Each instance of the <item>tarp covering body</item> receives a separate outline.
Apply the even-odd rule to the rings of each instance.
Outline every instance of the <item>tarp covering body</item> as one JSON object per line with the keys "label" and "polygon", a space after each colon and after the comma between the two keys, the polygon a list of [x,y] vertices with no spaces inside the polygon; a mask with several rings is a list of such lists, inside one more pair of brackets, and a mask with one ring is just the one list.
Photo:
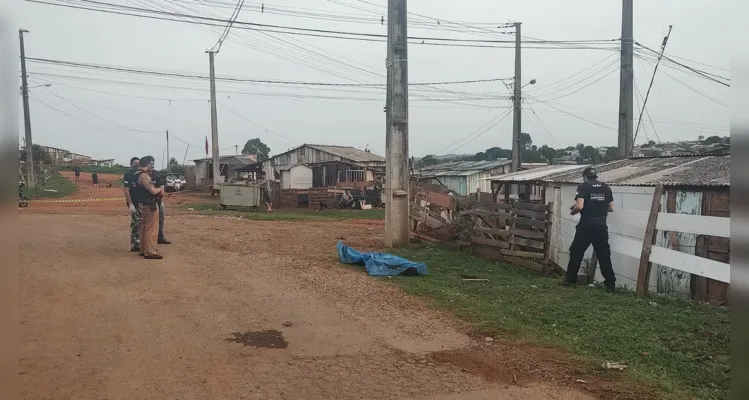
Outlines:
{"label": "tarp covering body", "polygon": [[363,253],[345,245],[342,240],[337,243],[337,249],[340,261],[346,264],[363,264],[368,274],[372,276],[393,276],[400,275],[411,269],[419,275],[428,275],[427,266],[423,263],[417,263],[391,254],[385,253],[373,252]]}

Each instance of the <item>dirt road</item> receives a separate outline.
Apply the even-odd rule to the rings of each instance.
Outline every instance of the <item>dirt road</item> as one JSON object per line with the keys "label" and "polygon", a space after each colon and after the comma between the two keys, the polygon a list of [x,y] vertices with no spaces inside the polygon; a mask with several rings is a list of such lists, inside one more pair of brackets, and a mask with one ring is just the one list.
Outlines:
{"label": "dirt road", "polygon": [[349,223],[259,222],[207,216],[181,215],[167,218],[167,231],[174,244],[159,248],[167,258],[160,261],[144,260],[128,251],[128,215],[115,204],[86,216],[66,214],[66,208],[49,206],[26,209],[20,215],[21,303],[22,358],[20,364],[23,399],[508,399],[591,399],[579,392],[536,381],[511,365],[532,363],[524,349],[508,349],[465,334],[469,331],[455,320],[406,295],[387,282],[369,277],[359,269],[341,266],[335,261],[335,244],[342,236],[348,244],[361,249],[376,249],[382,242],[382,227]]}

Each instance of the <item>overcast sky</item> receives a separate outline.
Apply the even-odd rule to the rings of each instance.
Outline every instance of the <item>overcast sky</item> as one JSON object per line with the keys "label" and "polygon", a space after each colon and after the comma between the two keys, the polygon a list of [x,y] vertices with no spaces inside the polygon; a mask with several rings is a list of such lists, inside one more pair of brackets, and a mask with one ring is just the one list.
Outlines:
{"label": "overcast sky", "polygon": [[[29,86],[51,83],[52,87],[30,89],[34,143],[63,148],[97,158],[113,158],[124,164],[130,156],[154,155],[161,162],[167,128],[173,135],[170,154],[182,161],[203,157],[205,137],[211,135],[208,80],[147,76],[28,62]],[[276,154],[302,143],[349,145],[385,154],[384,88],[286,86],[218,81],[220,153],[231,154],[247,140],[258,136]],[[18,16],[20,26],[30,32],[25,35],[27,57],[177,72],[208,73],[207,50],[216,43],[222,28],[109,14],[24,2]],[[581,142],[596,146],[616,146],[619,77],[618,54],[611,43],[605,50],[528,48],[523,51],[523,82],[536,78],[537,84],[525,88],[526,103],[522,130],[531,134],[535,144],[563,147]],[[477,35],[465,27],[441,23],[411,14],[408,36],[511,40],[497,24],[521,20],[523,36],[553,40],[599,40],[619,38],[621,27],[621,1],[579,0],[571,3],[554,0],[514,1],[482,0],[409,0],[409,12],[454,22],[487,23]],[[216,58],[216,75],[288,81],[384,84],[386,43],[299,36],[234,28]],[[494,146],[510,148],[511,116],[497,120],[509,110],[508,89],[500,82],[410,87],[410,154],[416,156],[439,153],[475,153]],[[674,26],[666,53],[687,65],[726,77],[729,64],[728,16],[711,2],[692,0],[636,1],[634,31],[635,41],[657,50],[669,25]],[[657,74],[647,107],[655,127],[647,120],[637,140],[672,141],[694,139],[699,135],[728,135],[729,121],[728,88],[690,74],[671,65]],[[273,0],[265,2],[266,13],[259,13],[260,2],[245,2],[239,21],[329,30],[386,34],[379,17],[386,16],[386,0]],[[409,79],[412,83],[513,77],[514,59],[513,48],[469,48],[408,44]],[[128,6],[228,18],[233,10],[233,0],[100,0]],[[635,58],[635,80],[644,97],[652,71],[652,62]],[[335,21],[312,18],[312,13],[346,15]],[[272,10],[302,12],[308,17],[279,15]],[[494,121],[486,132],[469,136],[490,121]],[[479,96],[482,100],[466,100],[466,96]]]}

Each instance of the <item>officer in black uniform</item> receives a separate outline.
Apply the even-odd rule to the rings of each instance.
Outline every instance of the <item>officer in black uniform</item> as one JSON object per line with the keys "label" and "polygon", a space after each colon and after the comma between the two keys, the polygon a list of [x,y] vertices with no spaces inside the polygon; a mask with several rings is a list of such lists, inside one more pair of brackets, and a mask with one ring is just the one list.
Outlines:
{"label": "officer in black uniform", "polygon": [[130,243],[131,251],[136,252],[140,251],[140,221],[141,217],[138,205],[137,192],[133,190],[137,185],[135,174],[138,170],[139,166],[139,157],[133,157],[130,161],[131,168],[125,173],[123,178],[124,186],[124,193],[126,200],[126,204],[129,210],[131,216],[130,233]]}
{"label": "officer in black uniform", "polygon": [[[161,197],[157,197],[158,212],[159,212],[158,216],[159,224],[158,244],[171,244],[172,242],[165,237],[164,232],[164,224],[165,218],[163,198]],[[154,183],[154,186],[158,188],[164,187],[166,184],[166,178],[157,172],[152,163],[151,170],[151,178]]]}
{"label": "officer in black uniform", "polygon": [[611,260],[611,254],[608,239],[608,229],[606,221],[608,213],[613,211],[613,197],[611,189],[604,183],[597,180],[597,171],[591,167],[587,167],[583,172],[584,183],[578,186],[575,198],[576,202],[570,209],[570,215],[582,214],[576,229],[575,236],[569,250],[570,258],[566,273],[565,285],[574,286],[577,281],[577,276],[585,251],[592,244],[597,257],[607,290],[614,291],[616,279]]}

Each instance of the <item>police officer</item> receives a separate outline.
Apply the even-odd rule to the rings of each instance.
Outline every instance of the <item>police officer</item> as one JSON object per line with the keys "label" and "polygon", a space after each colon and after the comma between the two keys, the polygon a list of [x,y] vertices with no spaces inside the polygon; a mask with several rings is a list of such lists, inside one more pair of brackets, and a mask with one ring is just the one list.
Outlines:
{"label": "police officer", "polygon": [[[165,218],[164,209],[163,196],[157,196],[157,204],[159,209],[158,211],[159,223],[158,244],[171,244],[171,241],[167,239],[164,235],[164,222]],[[155,169],[155,167],[152,162],[151,166],[150,171],[152,182],[154,182],[154,186],[158,188],[163,188],[166,184],[166,179],[159,174]]]}
{"label": "police officer", "polygon": [[578,186],[574,204],[570,209],[570,215],[581,214],[580,220],[576,228],[575,236],[569,250],[570,257],[564,284],[568,286],[574,286],[577,281],[577,276],[585,251],[592,244],[600,265],[600,269],[604,279],[604,284],[607,290],[614,291],[616,279],[611,260],[611,254],[608,239],[607,214],[613,211],[613,197],[611,189],[605,183],[598,181],[596,169],[587,166],[583,172],[584,182]]}
{"label": "police officer", "polygon": [[123,178],[124,186],[124,192],[126,203],[131,215],[130,230],[130,248],[132,252],[140,251],[140,222],[141,216],[139,211],[137,198],[134,197],[136,193],[133,189],[135,188],[137,184],[135,174],[138,171],[140,158],[136,157],[132,157],[130,160],[130,169],[125,173]]}
{"label": "police officer", "polygon": [[157,253],[156,248],[158,233],[158,210],[157,197],[164,194],[163,188],[156,188],[152,182],[150,173],[153,163],[153,157],[147,156],[141,158],[139,162],[139,169],[135,174],[136,182],[135,191],[141,216],[140,227],[140,254],[147,259],[161,259],[164,257]]}

